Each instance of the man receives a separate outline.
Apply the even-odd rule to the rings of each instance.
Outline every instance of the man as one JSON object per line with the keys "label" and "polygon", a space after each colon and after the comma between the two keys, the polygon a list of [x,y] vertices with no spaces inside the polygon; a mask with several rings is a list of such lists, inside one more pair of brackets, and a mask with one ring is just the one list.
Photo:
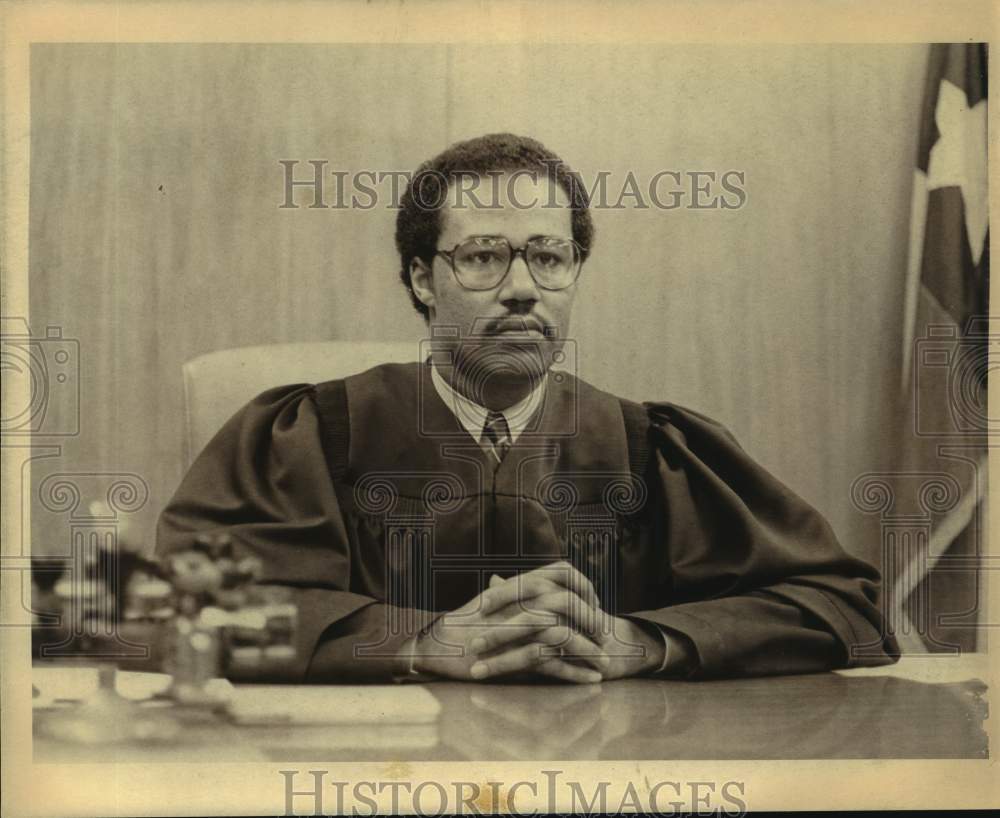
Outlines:
{"label": "man", "polygon": [[396,233],[403,283],[431,330],[430,354],[424,364],[384,365],[343,380],[273,389],[259,396],[229,421],[196,461],[159,522],[159,549],[185,547],[196,533],[225,530],[264,561],[266,582],[293,587],[300,613],[298,678],[314,681],[385,681],[415,678],[558,680],[585,683],[636,675],[692,678],[800,672],[891,661],[875,603],[879,573],[841,549],[823,518],[747,456],[723,427],[698,413],[667,403],[631,404],[551,367],[563,358],[576,287],[594,235],[585,189],[559,158],[534,140],[501,133],[458,143],[417,170],[403,198]]}

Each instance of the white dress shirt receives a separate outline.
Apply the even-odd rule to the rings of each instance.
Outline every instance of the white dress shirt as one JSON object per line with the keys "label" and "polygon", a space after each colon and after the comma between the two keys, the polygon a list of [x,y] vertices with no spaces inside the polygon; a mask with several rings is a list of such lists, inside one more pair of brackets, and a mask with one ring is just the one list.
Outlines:
{"label": "white dress shirt", "polygon": [[[489,454],[493,445],[483,433],[488,413],[487,409],[472,401],[451,387],[439,372],[436,366],[432,365],[432,380],[438,394],[475,441]],[[507,423],[512,444],[516,442],[543,402],[547,380],[547,376],[542,378],[526,397],[517,403],[500,411]]]}

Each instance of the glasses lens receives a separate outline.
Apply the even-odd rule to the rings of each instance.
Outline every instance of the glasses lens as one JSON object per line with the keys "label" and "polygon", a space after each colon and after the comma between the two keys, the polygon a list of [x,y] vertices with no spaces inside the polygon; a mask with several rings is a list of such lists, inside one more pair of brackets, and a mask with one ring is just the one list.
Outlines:
{"label": "glasses lens", "polygon": [[579,256],[576,245],[572,241],[555,237],[542,237],[531,240],[528,244],[526,256],[529,267],[541,286],[553,289],[567,288],[575,279],[579,265]]}
{"label": "glasses lens", "polygon": [[471,289],[491,289],[505,276],[510,264],[510,245],[502,239],[482,238],[474,238],[458,246],[454,252],[454,265],[463,285]]}

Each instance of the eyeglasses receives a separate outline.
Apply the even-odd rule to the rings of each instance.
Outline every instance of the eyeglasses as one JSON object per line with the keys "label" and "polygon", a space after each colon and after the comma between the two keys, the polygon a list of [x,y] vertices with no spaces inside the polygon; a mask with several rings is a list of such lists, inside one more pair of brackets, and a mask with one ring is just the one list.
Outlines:
{"label": "eyeglasses", "polygon": [[573,240],[559,237],[540,236],[530,239],[523,247],[515,249],[505,237],[479,236],[462,241],[450,251],[439,250],[435,253],[448,260],[459,283],[466,289],[483,291],[496,288],[507,276],[515,258],[519,255],[523,258],[531,276],[538,286],[547,290],[562,290],[572,285],[579,276],[583,258],[582,248]]}

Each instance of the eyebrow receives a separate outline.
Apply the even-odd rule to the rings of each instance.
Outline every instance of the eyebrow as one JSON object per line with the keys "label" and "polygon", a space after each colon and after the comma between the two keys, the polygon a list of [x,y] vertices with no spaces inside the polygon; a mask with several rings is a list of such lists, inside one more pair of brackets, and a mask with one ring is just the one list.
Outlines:
{"label": "eyebrow", "polygon": [[466,241],[472,239],[479,239],[483,238],[490,239],[506,239],[507,237],[501,234],[487,234],[477,233],[475,234],[469,234],[463,237],[460,241]]}
{"label": "eyebrow", "polygon": [[[506,236],[501,234],[485,234],[478,233],[474,234],[469,234],[463,237],[460,241],[464,242],[473,239],[503,239],[509,241],[511,240]],[[533,234],[528,237],[528,241],[541,238],[547,238],[568,239],[569,237],[556,234],[545,233],[543,234]]]}

